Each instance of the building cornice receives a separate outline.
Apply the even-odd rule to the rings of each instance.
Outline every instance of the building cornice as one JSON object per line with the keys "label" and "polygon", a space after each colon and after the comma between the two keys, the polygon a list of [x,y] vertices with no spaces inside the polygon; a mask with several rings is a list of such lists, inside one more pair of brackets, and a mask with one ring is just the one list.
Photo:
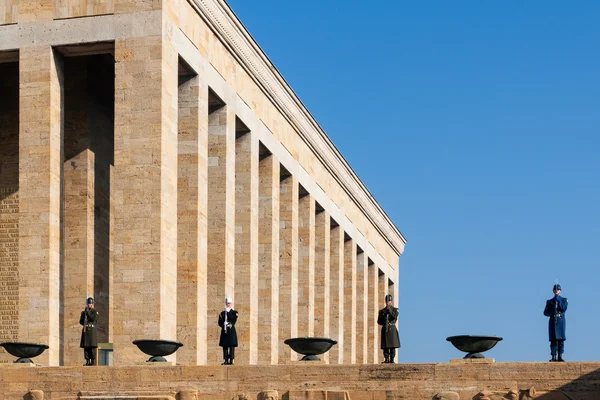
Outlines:
{"label": "building cornice", "polygon": [[398,255],[403,253],[406,239],[377,202],[332,142],[266,55],[224,0],[188,0],[207,24],[269,98],[336,180]]}

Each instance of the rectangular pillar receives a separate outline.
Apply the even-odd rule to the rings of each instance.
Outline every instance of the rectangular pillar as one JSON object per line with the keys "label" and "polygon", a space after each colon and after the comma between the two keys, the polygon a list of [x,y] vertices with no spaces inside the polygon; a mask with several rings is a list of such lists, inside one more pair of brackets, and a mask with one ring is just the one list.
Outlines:
{"label": "rectangular pillar", "polygon": [[379,325],[377,324],[379,300],[378,283],[379,270],[372,260],[368,259],[368,338],[368,351],[369,355],[368,362],[376,364],[379,362]]}
{"label": "rectangular pillar", "polygon": [[[376,299],[377,307],[377,313],[381,309],[386,305],[385,301],[385,297],[388,293],[387,292],[388,289],[387,284],[388,279],[386,274],[377,267],[378,272],[377,293]],[[378,358],[383,358],[383,354],[381,348],[381,326],[378,325],[378,329],[376,338]]]}
{"label": "rectangular pillar", "polygon": [[207,347],[208,351],[207,365],[222,364],[222,350],[218,346],[220,334],[220,329],[217,324],[219,313],[225,309],[225,296],[233,297],[235,264],[234,266],[235,254],[235,159],[235,115],[228,106],[224,105],[213,93],[209,91],[208,150],[208,235],[207,310],[208,320]]}
{"label": "rectangular pillar", "polygon": [[344,360],[344,332],[345,330],[344,321],[344,231],[338,224],[334,224],[332,219],[332,228],[330,234],[330,244],[331,248],[330,265],[330,335],[332,339],[337,340],[337,345],[334,345],[330,351],[330,364],[343,364]]}
{"label": "rectangular pillar", "polygon": [[[330,222],[330,216],[326,211],[322,210],[317,213],[315,220],[315,300],[314,335],[317,337],[331,337],[330,332],[330,293],[331,289],[330,282],[330,262],[331,240],[330,233],[331,229]],[[321,357],[325,363],[329,363],[329,351]]]}
{"label": "rectangular pillar", "polygon": [[135,339],[144,338],[176,339],[177,315],[177,157],[177,117],[178,57],[170,43],[161,37],[142,37],[115,41],[115,110],[115,208],[114,317],[114,360],[116,365],[138,363],[148,358],[130,343]]}
{"label": "rectangular pillar", "polygon": [[61,330],[63,337],[63,359],[61,364],[67,366],[80,365],[83,357],[79,344],[81,333],[79,318],[85,304],[85,298],[94,295],[94,261],[95,167],[95,155],[91,149],[88,121],[88,85],[87,64],[85,56],[64,61],[65,81],[64,110],[64,198],[64,235],[63,312]]}
{"label": "rectangular pillar", "polygon": [[298,279],[298,195],[299,187],[297,179],[292,176],[287,176],[280,184],[280,264],[279,287],[279,363],[284,364],[297,358],[297,354],[291,351],[289,347],[283,343],[285,339],[298,337],[298,289],[297,285]]}
{"label": "rectangular pillar", "polygon": [[275,156],[269,155],[260,161],[259,170],[259,244],[258,264],[259,268],[258,305],[258,364],[277,364],[279,360],[279,275],[280,271],[279,264],[279,234],[280,206],[279,191],[280,165]]}
{"label": "rectangular pillar", "polygon": [[63,155],[63,62],[50,46],[24,48],[20,50],[19,165],[19,200],[20,204],[19,227],[19,341],[48,344],[50,348],[35,360],[39,363],[56,366],[60,361],[60,271],[62,259],[61,242],[62,165]]}
{"label": "rectangular pillar", "polygon": [[356,362],[359,364],[363,364],[368,363],[367,353],[368,331],[368,325],[377,321],[370,321],[368,318],[368,285],[367,266],[368,258],[365,252],[360,249],[357,255],[357,266],[356,303]]}
{"label": "rectangular pillar", "polygon": [[[79,344],[81,333],[79,321],[81,312],[84,308],[86,297],[94,296],[94,225],[94,172],[95,156],[93,152],[88,149],[84,149],[75,156],[69,159],[64,168],[64,200],[65,204],[64,223],[64,248],[63,301],[63,310],[64,316],[62,325],[64,352],[62,365],[69,366],[76,366],[81,364],[82,354]],[[87,142],[87,130],[85,138],[81,138],[81,142]]]}
{"label": "rectangular pillar", "polygon": [[344,327],[344,364],[356,364],[356,292],[357,270],[357,250],[355,241],[347,236],[344,245]]}
{"label": "rectangular pillar", "polygon": [[241,121],[237,120],[236,136],[235,173],[236,196],[235,231],[235,282],[234,307],[239,313],[236,329],[239,346],[235,354],[236,361],[240,364],[256,364],[257,360],[258,286],[258,240],[259,156],[259,143],[257,135],[248,131]]}
{"label": "rectangular pillar", "polygon": [[[388,277],[389,281],[388,282],[388,290],[391,295],[392,293],[393,299],[393,306],[397,308],[399,307],[398,285],[396,285],[395,280],[392,280],[391,277]],[[400,314],[399,314],[395,325],[398,330],[399,331],[399,325]],[[398,358],[397,356],[396,362],[399,362],[399,354],[397,354]],[[399,333],[399,337],[400,335],[400,331]]]}
{"label": "rectangular pillar", "polygon": [[315,279],[314,275],[315,271],[315,201],[313,195],[307,194],[299,200],[299,223],[298,272],[298,335],[302,337],[310,337],[314,336],[314,297]]}
{"label": "rectangular pillar", "polygon": [[207,323],[209,322],[207,312],[207,215],[208,203],[207,199],[208,117],[208,89],[202,79],[197,74],[179,77],[178,106],[178,240],[177,298],[177,340],[185,344],[177,353],[178,363],[184,365],[205,365],[207,360]]}

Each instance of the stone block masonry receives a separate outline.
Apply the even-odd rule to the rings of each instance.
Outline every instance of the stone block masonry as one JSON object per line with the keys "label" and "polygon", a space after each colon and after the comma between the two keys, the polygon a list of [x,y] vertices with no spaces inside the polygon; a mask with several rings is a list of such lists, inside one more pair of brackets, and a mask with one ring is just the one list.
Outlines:
{"label": "stone block masonry", "polygon": [[287,399],[406,400],[452,399],[456,400],[491,399],[538,399],[591,400],[600,398],[600,363],[569,363],[420,364],[380,365],[309,365],[302,364],[267,366],[149,366],[107,367],[19,368],[0,365],[0,400],[10,400],[27,398],[44,399],[95,399],[112,400],[135,399],[229,400],[234,399],[265,399],[267,394],[279,399]]}
{"label": "stone block masonry", "polygon": [[[182,365],[216,365],[222,363],[217,316],[224,308],[224,296],[232,296],[239,314],[236,364],[289,365],[299,358],[284,342],[286,338],[317,335],[335,338],[339,343],[323,358],[326,364],[363,364],[377,360],[378,342],[370,304],[380,305],[387,290],[397,291],[399,259],[406,241],[223,0],[43,0],[0,0],[0,278],[0,340],[36,341],[51,346],[38,360],[43,365],[68,367],[82,363],[79,316],[87,296],[97,299],[99,342],[113,344],[115,366],[142,364],[146,358],[131,342],[137,339],[178,340],[185,346],[168,359]],[[1,351],[0,363],[11,360]]]}

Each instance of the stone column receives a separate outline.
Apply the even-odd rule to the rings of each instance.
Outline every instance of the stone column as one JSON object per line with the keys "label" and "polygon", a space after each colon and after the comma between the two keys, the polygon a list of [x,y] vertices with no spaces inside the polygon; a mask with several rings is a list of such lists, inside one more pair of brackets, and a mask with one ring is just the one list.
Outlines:
{"label": "stone column", "polygon": [[50,348],[35,360],[39,363],[56,366],[60,361],[60,271],[62,260],[61,240],[63,135],[63,62],[50,46],[22,48],[20,52],[19,163],[19,200],[20,204],[19,231],[19,341],[48,344]]}
{"label": "stone column", "polygon": [[[388,293],[388,288],[387,284],[388,280],[387,275],[382,271],[378,269],[378,281],[377,288],[378,290],[376,298],[377,308],[377,313],[381,309],[386,305],[385,301],[385,297]],[[378,325],[379,329],[377,335],[377,350],[379,359],[383,358],[383,354],[381,348],[381,326]]]}
{"label": "stone column", "polygon": [[338,342],[330,351],[330,364],[342,364],[344,361],[344,331],[345,329],[344,322],[344,231],[339,225],[332,227],[330,234],[330,244],[331,248],[330,265],[330,337]]}
{"label": "stone column", "polygon": [[[399,275],[394,274],[396,278],[392,280],[391,278],[391,284],[389,284],[389,293],[393,295],[393,306],[397,308],[399,308],[399,293],[398,286],[400,286],[396,284],[398,278],[396,277]],[[396,326],[398,330],[399,331],[399,325],[400,314],[399,312],[398,319],[396,322]],[[396,362],[399,362],[399,348],[397,351],[397,355]],[[399,333],[399,337],[400,335],[400,331]],[[396,272],[398,271],[393,271]]]}
{"label": "stone column", "polygon": [[356,364],[356,292],[357,270],[357,249],[355,241],[347,236],[344,245],[344,345],[343,349],[344,353],[344,364]]}
{"label": "stone column", "polygon": [[178,57],[171,44],[160,37],[142,37],[115,41],[115,108],[117,112],[115,116],[115,218],[114,307],[113,328],[116,365],[130,364],[144,361],[147,357],[131,344],[132,340],[144,338],[176,339],[177,315],[177,259],[177,91]]}
{"label": "stone column", "polygon": [[368,329],[369,324],[376,323],[368,318],[368,283],[367,268],[368,258],[365,252],[361,250],[361,252],[357,254],[357,267],[356,304],[356,362],[359,364],[363,364],[368,363],[367,355]]}
{"label": "stone column", "polygon": [[236,329],[239,345],[235,355],[237,364],[256,364],[257,360],[258,288],[258,244],[259,156],[258,152],[259,144],[257,135],[248,131],[238,119],[235,162],[236,205],[235,222],[236,227],[235,242],[235,284],[234,307],[239,313]]}
{"label": "stone column", "polygon": [[299,223],[298,272],[298,335],[302,337],[310,337],[314,336],[314,305],[315,241],[315,201],[313,195],[307,194],[299,200]]}
{"label": "stone column", "polygon": [[[315,217],[315,313],[314,324],[315,322],[314,335],[317,337],[330,337],[330,293],[331,289],[330,284],[330,250],[331,237],[330,215],[325,211],[321,210]],[[329,363],[329,351],[321,357],[325,363]]]}
{"label": "stone column", "polygon": [[177,340],[185,344],[177,353],[178,363],[184,365],[205,365],[207,358],[207,295],[206,291],[207,277],[207,215],[208,203],[207,199],[208,117],[208,87],[198,75],[180,77],[178,99],[178,243],[177,294],[178,298],[177,313]]}
{"label": "stone column", "polygon": [[63,320],[61,328],[63,337],[63,359],[61,364],[67,366],[82,365],[83,355],[80,347],[81,325],[79,324],[80,314],[84,307],[86,297],[94,296],[95,198],[95,155],[92,151],[88,121],[88,81],[86,59],[80,57],[69,60],[65,68],[66,78],[65,82],[64,118],[65,154],[64,161],[64,255],[63,292]]}
{"label": "stone column", "polygon": [[280,365],[298,358],[296,353],[290,351],[290,347],[284,344],[285,339],[298,337],[298,289],[297,285],[298,279],[298,195],[299,187],[297,179],[291,175],[280,182],[280,260],[279,291],[279,361]]}
{"label": "stone column", "polygon": [[377,323],[379,299],[378,282],[379,274],[379,270],[375,264],[368,258],[368,322],[369,320],[368,329],[368,347],[369,357],[368,362],[377,364],[379,361],[379,336],[380,328]]}
{"label": "stone column", "polygon": [[63,337],[64,353],[62,365],[69,366],[80,365],[83,357],[79,344],[81,333],[80,314],[85,305],[85,298],[94,295],[94,190],[94,153],[86,149],[73,158],[65,165],[64,180],[65,204],[68,208],[64,214],[64,266],[63,285],[65,289],[63,295]]}
{"label": "stone column", "polygon": [[220,329],[217,324],[219,313],[225,309],[225,296],[233,296],[234,280],[235,232],[235,115],[227,105],[215,105],[215,97],[209,93],[208,160],[208,268],[207,278],[208,330],[207,336],[208,344],[207,364],[222,364],[222,350],[218,346],[220,334]]}
{"label": "stone column", "polygon": [[258,364],[277,364],[279,359],[279,275],[280,271],[279,264],[279,235],[280,205],[279,192],[280,164],[274,155],[269,155],[260,161],[259,170],[259,234],[259,256],[258,319]]}

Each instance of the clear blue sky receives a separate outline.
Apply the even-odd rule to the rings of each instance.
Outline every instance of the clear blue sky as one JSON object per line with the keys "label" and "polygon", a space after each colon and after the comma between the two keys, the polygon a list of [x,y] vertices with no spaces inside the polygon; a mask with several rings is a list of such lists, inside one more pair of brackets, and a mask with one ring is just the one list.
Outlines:
{"label": "clear blue sky", "polygon": [[563,288],[563,295],[569,299],[567,338],[565,356],[567,360],[600,360],[600,319],[598,315],[600,280],[600,2],[596,1],[384,1],[333,1],[229,0],[230,5],[337,146],[369,189],[408,239],[400,270],[400,362],[444,362],[464,355],[444,340],[447,336],[463,334],[499,335],[505,339],[487,354],[499,361],[548,361],[547,318],[541,314],[557,277]]}

